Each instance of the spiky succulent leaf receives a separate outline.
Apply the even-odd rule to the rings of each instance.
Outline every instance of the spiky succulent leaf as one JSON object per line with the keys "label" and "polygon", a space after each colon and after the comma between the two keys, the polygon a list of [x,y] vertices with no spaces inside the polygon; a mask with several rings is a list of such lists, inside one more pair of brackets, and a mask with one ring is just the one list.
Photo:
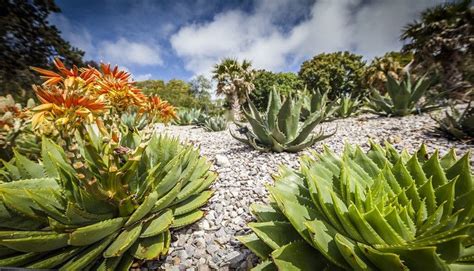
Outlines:
{"label": "spiky succulent leaf", "polygon": [[209,132],[212,132],[223,131],[227,129],[227,124],[228,122],[226,118],[222,116],[218,116],[216,117],[210,117],[205,120],[203,124],[204,129]]}
{"label": "spiky succulent leaf", "polygon": [[431,270],[468,270],[474,267],[473,235],[474,195],[472,171],[468,152],[458,160],[453,149],[440,159],[437,152],[429,156],[424,145],[411,157],[406,151],[398,152],[388,144],[384,148],[370,141],[371,149],[366,153],[359,147],[346,146],[340,158],[325,147],[323,152],[301,157],[301,168],[297,170],[281,167],[278,175],[274,176],[275,184],[268,187],[270,194],[270,206],[256,205],[250,207],[258,222],[248,224],[253,231],[250,235],[239,237],[240,241],[265,261],[255,269],[276,266],[280,269],[287,270],[341,269],[352,270],[420,270],[427,268]]}
{"label": "spiky succulent leaf", "polygon": [[217,175],[209,171],[210,165],[205,158],[200,157],[198,150],[190,146],[179,144],[179,140],[162,136],[155,136],[145,142],[138,142],[136,149],[129,149],[125,146],[113,145],[94,135],[93,129],[78,139],[79,153],[83,159],[81,164],[73,162],[63,149],[46,138],[43,143],[43,159],[38,162],[31,161],[19,154],[10,162],[6,163],[6,173],[11,181],[0,183],[0,266],[7,266],[75,270],[92,268],[100,270],[127,270],[135,259],[155,259],[167,253],[170,245],[170,228],[186,226],[200,219],[204,213],[198,209],[205,204],[213,193],[208,188]]}
{"label": "spiky succulent leaf", "polygon": [[231,131],[232,136],[241,142],[248,144],[252,147],[260,151],[289,152],[296,152],[313,145],[317,142],[326,138],[333,134],[325,135],[322,132],[316,136],[311,134],[315,127],[326,118],[326,105],[322,106],[309,114],[304,122],[300,125],[299,121],[302,117],[303,99],[296,97],[288,97],[282,102],[278,91],[275,88],[270,94],[268,108],[265,115],[261,115],[256,109],[251,100],[249,102],[250,113],[244,110],[244,115],[251,127],[251,130],[241,124],[237,124],[239,127],[238,131],[246,137],[244,138],[236,135]]}

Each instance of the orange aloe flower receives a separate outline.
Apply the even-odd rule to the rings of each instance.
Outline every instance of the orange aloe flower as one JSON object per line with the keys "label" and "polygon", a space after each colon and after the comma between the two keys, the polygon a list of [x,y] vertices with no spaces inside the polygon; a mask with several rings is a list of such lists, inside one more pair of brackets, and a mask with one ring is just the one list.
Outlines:
{"label": "orange aloe flower", "polygon": [[33,86],[35,92],[38,98],[43,103],[30,110],[35,113],[32,118],[32,125],[36,128],[37,126],[45,121],[54,122],[58,125],[70,125],[74,126],[79,125],[83,122],[92,122],[96,116],[103,114],[106,110],[106,106],[99,98],[88,95],[81,96],[80,94],[61,89],[57,87],[46,89],[37,86]]}
{"label": "orange aloe flower", "polygon": [[176,111],[174,107],[166,101],[162,100],[157,96],[149,96],[148,99],[146,106],[142,108],[141,112],[150,114],[153,118],[157,118],[166,123],[176,118]]}
{"label": "orange aloe flower", "polygon": [[84,85],[88,85],[92,83],[100,73],[97,70],[91,67],[85,68],[80,69],[75,66],[71,69],[67,69],[63,62],[58,58],[54,58],[53,62],[58,71],[58,72],[51,71],[44,69],[36,67],[32,67],[30,68],[41,74],[40,77],[46,80],[43,85],[51,86],[55,86],[61,83],[65,83],[67,79],[79,79],[83,81]]}

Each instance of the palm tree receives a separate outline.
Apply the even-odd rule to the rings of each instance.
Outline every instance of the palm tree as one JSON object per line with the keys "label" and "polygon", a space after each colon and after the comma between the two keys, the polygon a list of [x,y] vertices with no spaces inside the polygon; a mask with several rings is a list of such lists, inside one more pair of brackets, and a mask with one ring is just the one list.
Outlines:
{"label": "palm tree", "polygon": [[468,62],[472,61],[473,47],[472,39],[474,34],[473,18],[474,14],[474,8],[470,5],[471,0],[462,0],[452,3],[450,2],[428,9],[421,14],[421,21],[408,24],[403,31],[401,39],[406,42],[402,50],[406,52],[413,52],[415,65],[424,70],[436,69],[441,77],[444,89],[448,91],[461,91],[472,88],[472,82],[467,81],[462,67]]}
{"label": "palm tree", "polygon": [[217,80],[217,89],[216,91],[218,95],[225,95],[231,109],[231,113],[235,120],[240,120],[241,104],[245,102],[250,92],[255,89],[253,82],[255,77],[255,73],[253,69],[250,61],[244,60],[241,64],[237,59],[226,58],[214,66],[213,75],[213,79]]}

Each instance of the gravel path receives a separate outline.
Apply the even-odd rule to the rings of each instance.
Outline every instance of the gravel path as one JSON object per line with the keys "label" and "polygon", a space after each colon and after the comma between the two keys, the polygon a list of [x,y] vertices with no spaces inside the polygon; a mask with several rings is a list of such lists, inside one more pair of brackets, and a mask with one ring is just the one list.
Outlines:
{"label": "gravel path", "polygon": [[[265,201],[267,196],[265,184],[271,182],[271,176],[282,163],[294,168],[298,167],[298,157],[306,151],[297,154],[285,153],[260,153],[233,139],[227,131],[210,133],[193,126],[161,126],[157,129],[201,147],[202,154],[215,163],[213,170],[218,171],[219,177],[212,187],[215,193],[205,208],[206,214],[203,219],[191,226],[174,232],[170,252],[164,261],[147,263],[150,269],[160,268],[166,270],[246,270],[256,262],[256,256],[240,244],[234,237],[248,232],[247,223],[254,220],[247,207],[252,203]],[[337,131],[335,135],[323,141],[337,153],[341,152],[345,141],[351,144],[358,144],[367,149],[368,137],[381,144],[386,139],[398,149],[407,148],[411,151],[416,150],[422,142],[426,143],[431,151],[437,147],[442,155],[451,147],[458,148],[458,155],[473,149],[474,145],[455,141],[450,141],[433,133],[436,123],[428,116],[410,116],[402,118],[384,118],[371,115],[363,115],[358,117],[322,124],[327,130],[332,131],[337,127]],[[321,150],[321,144],[317,143],[313,148],[317,150]]]}

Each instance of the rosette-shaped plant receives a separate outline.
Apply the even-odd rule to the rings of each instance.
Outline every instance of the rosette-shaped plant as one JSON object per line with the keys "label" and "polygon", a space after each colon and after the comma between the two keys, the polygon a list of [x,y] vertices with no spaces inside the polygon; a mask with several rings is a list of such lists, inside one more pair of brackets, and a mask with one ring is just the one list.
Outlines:
{"label": "rosette-shaped plant", "polygon": [[215,117],[210,117],[204,122],[203,126],[206,131],[211,132],[223,131],[227,129],[228,123],[227,119],[223,116],[217,116]]}
{"label": "rosette-shaped plant", "polygon": [[437,116],[432,118],[439,124],[438,130],[439,130],[449,136],[461,140],[472,140],[474,137],[474,107],[472,107],[470,102],[464,110],[459,110],[455,105],[451,104],[450,107],[450,112],[446,109],[444,117]]}
{"label": "rosette-shaped plant", "polygon": [[363,152],[360,147],[346,146],[341,157],[337,156],[326,147],[322,153],[314,153],[301,159],[301,168],[297,171],[283,166],[275,177],[275,185],[267,187],[271,196],[269,205],[254,204],[251,209],[258,222],[248,224],[253,231],[250,235],[240,237],[241,241],[264,260],[256,270],[362,270],[472,270],[474,266],[474,235],[473,231],[474,201],[473,179],[468,153],[458,160],[453,149],[440,159],[437,151],[429,156],[424,145],[411,157],[406,151],[398,152],[387,143],[385,148],[372,143],[369,152]]}
{"label": "rosette-shaped plant", "polygon": [[36,163],[17,153],[12,161],[3,163],[5,167],[0,182],[0,267],[11,266],[38,269],[83,270],[128,270],[134,259],[141,260],[156,259],[167,253],[170,243],[170,228],[183,227],[200,219],[204,213],[198,208],[205,204],[212,194],[208,188],[217,175],[209,170],[210,165],[194,147],[179,144],[178,140],[162,136],[154,136],[146,142],[135,141],[136,148],[130,148],[113,140],[106,140],[88,126],[88,133],[77,139],[77,146],[70,148],[77,151],[66,151],[47,138],[43,138],[41,162]]}
{"label": "rosette-shaped plant", "polygon": [[246,119],[249,123],[252,129],[250,130],[243,124],[236,123],[239,128],[238,132],[244,135],[245,138],[235,135],[231,131],[231,135],[236,139],[251,146],[257,150],[264,151],[285,152],[297,152],[307,147],[314,145],[316,142],[332,136],[334,134],[324,134],[321,128],[318,134],[312,134],[315,127],[326,118],[326,106],[322,106],[317,110],[311,112],[304,122],[300,125],[299,121],[301,118],[303,99],[290,96],[282,101],[278,91],[275,88],[270,94],[267,110],[263,116],[257,110],[253,102],[249,100],[248,104],[250,111],[243,110]]}

